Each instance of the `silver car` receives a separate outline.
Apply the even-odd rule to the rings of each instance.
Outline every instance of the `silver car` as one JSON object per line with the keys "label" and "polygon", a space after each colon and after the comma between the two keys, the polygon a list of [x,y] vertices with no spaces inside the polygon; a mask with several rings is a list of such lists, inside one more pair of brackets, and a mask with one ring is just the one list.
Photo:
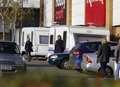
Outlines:
{"label": "silver car", "polygon": [[4,41],[0,41],[0,71],[3,72],[13,72],[26,71],[26,65],[23,57],[21,56],[20,51],[16,43],[12,42]]}
{"label": "silver car", "polygon": [[[97,52],[93,52],[95,53],[87,53],[83,54],[83,60],[82,65],[82,69],[89,71],[101,72],[102,71],[99,63],[95,62],[97,61]],[[110,61],[107,66],[106,70],[108,75],[109,76],[113,75],[114,71],[114,49],[117,44],[117,43],[112,42],[108,43],[110,44],[112,52],[111,53]]]}

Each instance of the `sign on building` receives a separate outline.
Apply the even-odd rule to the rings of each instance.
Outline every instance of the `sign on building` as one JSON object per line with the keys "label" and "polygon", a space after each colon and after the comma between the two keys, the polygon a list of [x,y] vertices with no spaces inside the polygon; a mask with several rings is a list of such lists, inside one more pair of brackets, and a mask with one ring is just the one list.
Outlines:
{"label": "sign on building", "polygon": [[66,0],[55,0],[55,14],[54,21],[59,24],[65,25],[66,23]]}
{"label": "sign on building", "polygon": [[86,4],[85,15],[85,23],[86,25],[97,26],[104,27],[105,26],[106,12],[106,0],[86,0]]}

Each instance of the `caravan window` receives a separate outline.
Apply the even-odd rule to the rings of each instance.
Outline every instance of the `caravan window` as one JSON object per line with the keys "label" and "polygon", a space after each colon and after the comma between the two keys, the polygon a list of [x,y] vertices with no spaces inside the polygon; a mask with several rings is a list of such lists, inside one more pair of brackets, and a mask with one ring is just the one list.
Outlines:
{"label": "caravan window", "polygon": [[63,39],[66,47],[66,43],[67,35],[67,31],[64,31],[63,34]]}
{"label": "caravan window", "polygon": [[42,35],[40,35],[39,38],[39,43],[42,44],[48,44],[48,36]]}
{"label": "caravan window", "polygon": [[53,35],[50,35],[50,44],[53,44]]}
{"label": "caravan window", "polygon": [[22,34],[22,46],[24,46],[24,31]]}
{"label": "caravan window", "polygon": [[33,42],[33,32],[31,32],[31,42]]}

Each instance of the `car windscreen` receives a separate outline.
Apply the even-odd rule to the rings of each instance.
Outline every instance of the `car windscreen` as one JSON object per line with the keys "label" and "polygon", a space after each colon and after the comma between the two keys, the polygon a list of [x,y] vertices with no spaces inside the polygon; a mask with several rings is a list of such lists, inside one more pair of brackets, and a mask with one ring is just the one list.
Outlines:
{"label": "car windscreen", "polygon": [[17,45],[14,43],[0,43],[0,53],[7,53],[12,54],[16,54],[20,53],[20,52]]}

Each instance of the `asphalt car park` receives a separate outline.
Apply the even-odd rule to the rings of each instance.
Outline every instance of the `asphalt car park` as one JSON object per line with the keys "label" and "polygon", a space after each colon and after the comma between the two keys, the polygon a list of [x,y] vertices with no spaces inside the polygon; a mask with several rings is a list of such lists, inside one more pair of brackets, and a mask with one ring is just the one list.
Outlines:
{"label": "asphalt car park", "polygon": [[[99,47],[101,44],[102,43],[98,41],[96,42],[82,42],[77,45],[68,53],[60,53],[54,54],[50,56],[49,55],[48,62],[49,64],[57,66],[58,68],[67,69],[68,69],[69,65],[69,62],[70,58],[74,58],[73,54],[76,50],[76,48],[79,48],[79,52],[81,52],[81,50],[83,54],[82,55],[82,60],[83,58],[81,66],[84,71],[90,71],[101,72],[101,68],[99,63],[96,63],[97,57],[97,51]],[[114,58],[114,47],[118,44],[115,42],[108,42],[109,46],[110,44],[111,50],[111,55],[109,64],[107,66],[106,70],[109,76],[112,76],[113,75],[114,67],[114,60],[113,62]]]}

